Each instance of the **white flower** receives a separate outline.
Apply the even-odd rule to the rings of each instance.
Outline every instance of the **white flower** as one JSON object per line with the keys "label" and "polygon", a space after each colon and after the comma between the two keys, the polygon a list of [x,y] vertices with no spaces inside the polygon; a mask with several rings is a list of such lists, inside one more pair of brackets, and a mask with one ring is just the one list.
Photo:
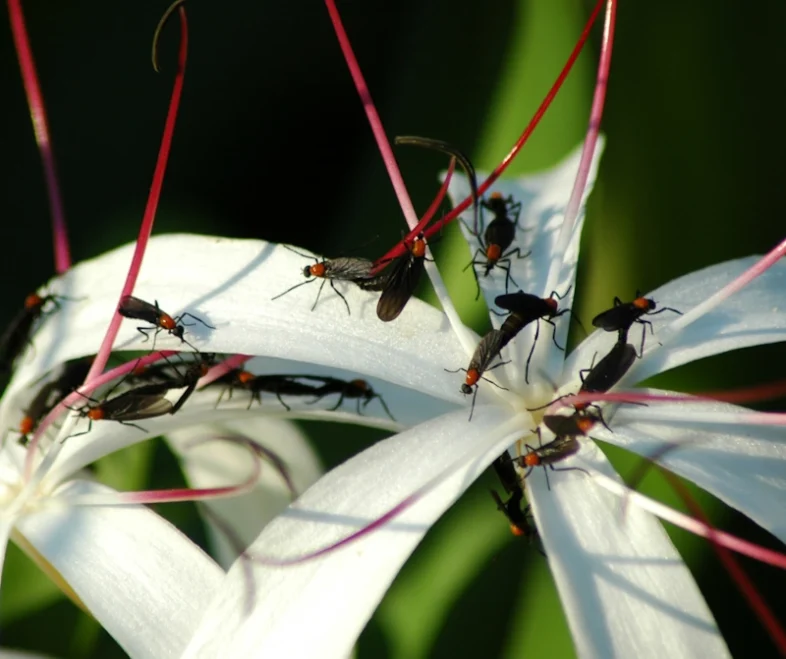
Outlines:
{"label": "white flower", "polygon": [[[297,282],[304,260],[288,250],[266,243],[180,235],[153,239],[136,291],[141,298],[166,300],[169,308],[191,310],[217,328],[213,332],[194,327],[191,339],[200,350],[272,356],[300,361],[299,373],[315,373],[320,366],[368,376],[401,425],[412,428],[379,443],[329,473],[264,530],[252,548],[257,555],[287,560],[329,546],[415,495],[421,498],[388,524],[341,549],[293,566],[258,566],[254,568],[255,607],[249,616],[244,608],[248,585],[244,564],[234,566],[189,647],[188,656],[264,654],[282,657],[297,643],[297,654],[325,657],[346,655],[398,570],[430,526],[488,464],[516,440],[527,437],[539,419],[526,411],[553,398],[549,377],[568,392],[578,389],[578,370],[609,349],[616,337],[598,330],[566,359],[542,331],[531,367],[531,385],[522,382],[522,366],[531,345],[533,326],[507,347],[506,391],[482,382],[472,422],[459,388],[462,378],[444,370],[466,365],[469,356],[442,313],[413,299],[396,322],[384,325],[375,318],[375,296],[346,285],[342,290],[353,312],[349,316],[340,298],[325,292],[315,312],[310,312],[317,285],[301,287],[278,301],[269,299]],[[618,514],[618,500],[596,484],[600,477],[577,472],[552,474],[550,492],[539,469],[526,482],[537,522],[578,646],[587,656],[721,656],[727,652],[693,580],[656,519],[641,510],[632,510],[623,523]],[[723,303],[701,313],[702,303],[756,261],[749,257],[689,274],[649,294],[660,304],[679,308],[685,316],[654,315],[655,338],[648,337],[646,353],[625,378],[628,385],[663,369],[726,350],[786,339],[786,316],[771,300],[783,286],[786,269],[779,263]],[[783,446],[767,441],[767,432],[730,426],[722,437],[706,426],[696,426],[690,435],[707,440],[666,456],[665,462],[782,538]],[[550,294],[545,273],[551,262],[559,265],[555,289],[564,293],[573,283],[583,209],[564,254],[553,252],[569,185],[577,168],[575,155],[550,173],[499,186],[525,203],[521,221],[530,231],[518,237],[536,253],[514,265],[513,278],[527,291]],[[89,300],[62,314],[68,330],[54,361],[84,355],[96,341],[86,335],[114,303],[117,288],[111,284],[127,263],[128,247],[77,267],[63,279],[71,296],[89,295]],[[664,440],[684,436],[657,420],[674,414],[674,405],[606,411],[613,433],[597,430],[593,435],[647,454]],[[592,442],[583,440],[579,454],[563,464],[614,477],[614,472]],[[356,421],[388,427],[395,426],[371,404]],[[100,439],[119,446],[131,432],[112,427]],[[78,451],[81,437],[66,443],[61,460]],[[736,407],[704,404],[690,409],[727,409],[735,421]],[[215,393],[204,403],[190,402],[181,413],[214,404]],[[284,411],[274,399],[262,407],[280,416]],[[297,414],[331,417],[302,405]],[[709,452],[722,477],[705,467]],[[216,419],[239,409],[233,405],[216,411]],[[48,366],[42,353],[34,362],[38,370]],[[558,342],[568,327],[564,319],[559,321]],[[735,467],[743,456],[751,467],[743,471]],[[128,327],[119,344],[134,335]]]}

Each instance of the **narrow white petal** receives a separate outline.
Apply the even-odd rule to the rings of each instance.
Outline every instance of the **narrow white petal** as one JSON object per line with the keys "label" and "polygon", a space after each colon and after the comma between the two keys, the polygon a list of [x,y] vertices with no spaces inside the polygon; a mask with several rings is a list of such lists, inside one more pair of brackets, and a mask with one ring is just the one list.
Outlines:
{"label": "narrow white petal", "polygon": [[[576,221],[564,248],[560,244],[560,230],[580,161],[581,145],[553,168],[545,172],[512,180],[499,180],[492,189],[523,203],[515,240],[511,248],[520,247],[522,253],[532,252],[527,258],[519,259],[514,256],[510,258],[510,273],[513,281],[506,286],[506,272],[501,268],[495,267],[484,277],[484,266],[476,266],[482,291],[491,309],[496,296],[518,290],[544,297],[556,293],[564,296],[559,308],[570,308],[573,299],[581,233],[586,212],[586,201],[593,188],[603,147],[602,138],[595,152],[592,166]],[[558,373],[564,358],[549,345],[552,328],[544,324],[530,371],[544,370],[552,379]],[[534,325],[523,330],[510,346],[512,364],[509,368],[515,381],[524,384],[524,365],[532,345],[535,329]],[[455,174],[451,181],[450,192],[454,204],[470,195],[466,177]],[[568,317],[564,317],[558,321],[557,341],[563,346],[568,330]],[[462,224],[462,230],[473,254],[480,247],[478,239]],[[471,227],[473,221],[471,209],[461,215],[463,222]],[[494,326],[499,327],[502,319],[492,314],[491,319]],[[485,227],[494,217],[485,211]],[[553,269],[553,282],[549,282],[549,272]],[[485,257],[477,256],[476,260],[485,262]]]}
{"label": "narrow white petal", "polygon": [[[286,420],[257,417],[175,431],[169,434],[166,439],[173,450],[180,458],[180,463],[192,487],[203,488],[229,485],[242,482],[251,470],[251,458],[247,449],[228,442],[216,441],[216,437],[235,434],[244,436],[256,442],[279,457],[283,462],[296,493],[300,494],[318,480],[322,472],[319,460],[306,438],[296,425]],[[261,477],[252,491],[240,496],[203,503],[231,529],[244,548],[254,540],[265,525],[291,503],[292,495],[284,479],[270,463],[263,461]],[[206,515],[205,519],[219,563],[228,568],[237,557],[238,551],[224,534],[211,515]]]}
{"label": "narrow white petal", "polygon": [[[680,447],[664,454],[658,462],[695,483],[732,507],[742,512],[782,540],[786,542],[786,445],[783,441],[783,427],[760,427],[745,425],[742,418],[751,410],[722,403],[664,403],[645,408],[631,406],[621,407],[610,423],[612,434],[601,428],[592,433],[598,438],[648,457],[654,455],[667,444],[676,444]],[[707,415],[701,423],[691,423],[691,417],[697,414]],[[739,414],[739,425],[732,425]]]}
{"label": "narrow white petal", "polygon": [[53,659],[52,655],[45,655],[37,653],[18,650],[0,649],[0,659]]}
{"label": "narrow white petal", "polygon": [[[786,305],[782,300],[782,293],[786,288],[786,263],[779,262],[742,290],[731,296],[725,303],[678,331],[670,333],[669,325],[680,317],[669,311],[644,317],[653,324],[654,336],[647,330],[644,358],[637,361],[622,383],[632,384],[658,373],[701,358],[741,348],[786,340]],[[659,307],[672,307],[684,312],[698,305],[735,278],[756,262],[759,257],[747,257],[714,265],[676,279],[646,295],[654,299]],[[567,360],[565,373],[577,379],[577,369],[589,366],[594,353],[606,354],[616,338],[616,334],[598,330],[579,346]],[[637,324],[630,330],[629,341],[639,349],[643,327]]]}
{"label": "narrow white petal", "polygon": [[61,491],[52,506],[26,516],[17,524],[17,529],[34,548],[65,580],[100,623],[131,656],[159,659],[179,656],[193,632],[208,602],[220,584],[223,572],[205,553],[167,522],[145,507],[70,507],[67,502],[70,496],[111,490],[98,484],[82,481],[70,483]]}
{"label": "narrow white petal", "polygon": [[[211,330],[189,317],[186,338],[201,351],[273,356],[337,367],[371,375],[457,402],[461,399],[443,369],[465,362],[467,357],[442,313],[419,300],[412,300],[397,321],[385,324],[376,318],[376,296],[348,283],[337,284],[353,312],[349,315],[342,300],[326,284],[314,313],[311,309],[322,281],[315,281],[273,301],[273,297],[304,280],[303,267],[313,262],[273,243],[173,233],[151,239],[134,295],[151,303],[157,301],[172,317],[188,311],[217,329]],[[36,350],[23,357],[13,388],[22,388],[61,361],[96,352],[117,303],[134,246],[127,245],[76,266],[48,285],[50,291],[76,299],[63,302],[61,311],[51,314],[34,337]],[[127,349],[151,349],[136,328],[147,323],[125,319],[115,347]],[[161,333],[155,345],[160,348],[181,348],[181,341]]]}
{"label": "narrow white petal", "polygon": [[[548,472],[551,490],[547,490],[543,473],[532,474],[527,481],[537,523],[561,597],[579,656],[587,658],[633,658],[725,657],[729,654],[710,612],[690,573],[657,519],[648,513],[633,508],[623,521],[619,512],[619,500],[602,488],[595,486],[590,476],[576,472]],[[580,454],[556,465],[588,467],[615,478],[614,470],[592,442],[584,442]]]}
{"label": "narrow white petal", "polygon": [[254,566],[255,605],[250,613],[244,610],[248,588],[241,563],[232,567],[223,588],[206,615],[185,656],[291,656],[294,642],[299,656],[317,656],[323,659],[346,657],[390,583],[429,527],[505,447],[524,421],[521,417],[505,417],[501,408],[478,406],[469,425],[464,411],[453,413],[378,443],[327,474],[280,517],[267,526],[252,548],[263,556],[294,557],[333,543],[382,515],[414,491],[430,482],[437,472],[434,465],[455,466],[454,460],[463,460],[461,467],[388,525],[343,548],[303,564],[283,567]]}

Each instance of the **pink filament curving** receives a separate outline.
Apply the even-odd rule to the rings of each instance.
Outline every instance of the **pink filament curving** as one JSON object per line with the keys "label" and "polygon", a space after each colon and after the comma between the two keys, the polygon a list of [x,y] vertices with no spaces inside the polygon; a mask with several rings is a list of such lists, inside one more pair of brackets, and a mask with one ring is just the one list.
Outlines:
{"label": "pink filament curving", "polygon": [[[149,238],[151,234],[162,187],[182,93],[188,49],[188,28],[184,6],[179,6],[179,12],[181,31],[178,67],[173,88],[161,144],[149,195],[132,260],[127,277],[120,294],[119,300],[132,293],[140,270]],[[123,318],[116,310],[86,379],[87,383],[104,369]]]}
{"label": "pink filament curving", "polygon": [[56,273],[62,274],[70,268],[71,258],[61,193],[59,188],[45,107],[32,53],[21,6],[21,0],[8,0],[8,6],[12,32],[26,94],[35,137],[41,157],[48,194],[52,218],[53,240]]}

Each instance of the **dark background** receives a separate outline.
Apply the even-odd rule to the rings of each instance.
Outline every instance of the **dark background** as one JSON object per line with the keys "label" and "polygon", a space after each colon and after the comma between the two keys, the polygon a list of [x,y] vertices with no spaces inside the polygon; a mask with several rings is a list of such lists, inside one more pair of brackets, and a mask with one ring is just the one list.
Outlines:
{"label": "dark background", "polygon": [[[585,320],[608,305],[613,296],[630,297],[636,289],[649,290],[681,274],[726,259],[764,252],[784,237],[783,200],[786,99],[783,88],[785,6],[779,2],[740,3],[696,0],[690,3],[621,3],[604,128],[609,142],[589,210],[577,307]],[[182,107],[155,231],[189,231],[294,242],[329,255],[360,250],[378,256],[399,237],[403,222],[322,3],[235,2],[230,5],[188,0],[191,46]],[[578,0],[496,0],[492,5],[462,0],[345,0],[339,7],[389,134],[420,134],[447,140],[464,148],[481,169],[494,166],[526,123],[560,69],[592,6]],[[174,23],[163,34],[160,75],[153,72],[149,59],[152,32],[166,4],[26,2],[27,19],[48,110],[75,261],[90,257],[135,238],[148,190],[170,92],[178,34]],[[443,518],[405,569],[361,639],[359,656],[569,656],[571,649],[545,560],[534,550],[510,539],[486,492],[491,478],[478,484]],[[0,321],[9,320],[25,297],[53,274],[48,204],[7,20],[0,17],[0,111],[4,304],[0,308]],[[112,656],[114,642],[67,601],[60,600],[13,549],[5,570],[1,613],[3,645],[73,656]],[[561,96],[511,171],[520,172],[552,164],[581,139],[587,119],[600,27]],[[776,652],[704,543],[676,532],[677,538],[736,656]],[[686,367],[659,383],[692,391],[758,383],[784,376],[783,348],[755,348]],[[409,149],[400,159],[417,208],[425,208],[434,193],[443,158]],[[383,435],[342,427],[328,442],[324,426],[305,425],[329,465]],[[161,446],[137,452],[138,478],[121,473],[126,486],[161,485],[177,478],[177,466]],[[782,573],[744,562],[776,612],[784,610]],[[472,280],[457,275],[467,258],[451,251],[447,239],[443,251],[450,288],[469,300]],[[730,530],[778,547],[746,520],[716,507],[716,518]],[[170,506],[165,511],[202,534],[188,506]],[[468,322],[481,322],[478,306],[461,305]]]}

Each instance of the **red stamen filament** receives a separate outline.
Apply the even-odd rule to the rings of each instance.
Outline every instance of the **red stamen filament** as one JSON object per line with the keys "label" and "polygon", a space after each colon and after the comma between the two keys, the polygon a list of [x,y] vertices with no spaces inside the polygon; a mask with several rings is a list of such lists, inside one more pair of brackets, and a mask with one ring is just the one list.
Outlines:
{"label": "red stamen filament", "polygon": [[[119,299],[132,294],[141,266],[153,225],[163,183],[183,88],[188,46],[188,26],[184,7],[180,6],[178,10],[181,28],[178,67],[174,83],[161,144],[149,195],[132,260],[126,280],[120,293]],[[86,383],[96,377],[105,367],[123,318],[116,310],[111,320],[106,334],[86,379]]]}
{"label": "red stamen filament", "polygon": [[7,0],[12,33],[19,62],[35,137],[42,162],[52,218],[53,242],[56,272],[61,275],[70,268],[71,259],[61,193],[59,188],[54,157],[52,150],[48,124],[44,103],[21,6],[21,0]]}

